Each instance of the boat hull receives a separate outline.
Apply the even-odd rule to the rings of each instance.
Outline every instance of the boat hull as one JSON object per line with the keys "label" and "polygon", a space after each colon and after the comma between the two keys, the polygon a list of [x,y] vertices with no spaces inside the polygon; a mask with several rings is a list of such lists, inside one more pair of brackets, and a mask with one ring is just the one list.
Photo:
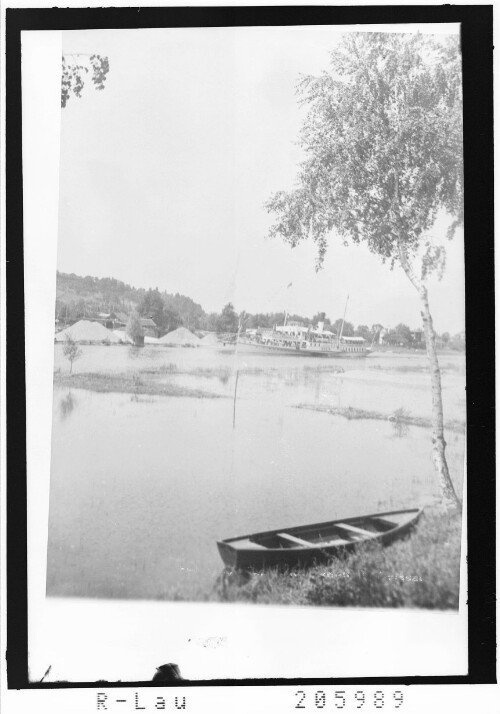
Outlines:
{"label": "boat hull", "polygon": [[[260,570],[272,567],[308,567],[353,551],[362,543],[377,542],[386,545],[408,534],[417,523],[424,509],[408,509],[401,511],[394,511],[285,529],[281,529],[232,538],[217,542],[219,552],[224,563],[228,568],[246,570]],[[323,538],[317,542],[304,540],[304,538]]]}
{"label": "boat hull", "polygon": [[284,347],[273,345],[268,345],[257,343],[241,342],[237,344],[240,347],[248,347],[252,350],[260,351],[262,353],[276,353],[293,356],[335,358],[367,358],[371,353],[370,349],[358,352],[352,352],[334,349],[332,350],[318,350],[306,348],[298,349],[291,347]]}

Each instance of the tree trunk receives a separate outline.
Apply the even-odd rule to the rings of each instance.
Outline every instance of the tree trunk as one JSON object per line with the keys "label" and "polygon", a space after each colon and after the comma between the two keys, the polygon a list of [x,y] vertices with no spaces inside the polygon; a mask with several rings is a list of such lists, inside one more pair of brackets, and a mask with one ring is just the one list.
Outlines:
{"label": "tree trunk", "polygon": [[426,346],[426,350],[430,367],[432,398],[432,415],[433,435],[432,439],[433,449],[433,461],[439,477],[444,505],[446,510],[461,509],[461,505],[454,488],[449,472],[445,452],[446,443],[444,437],[444,427],[441,382],[441,375],[436,350],[435,335],[432,318],[429,307],[427,288],[423,284],[418,291],[422,305],[422,315]]}
{"label": "tree trunk", "polygon": [[461,503],[456,493],[450,476],[445,453],[446,443],[444,437],[444,426],[441,383],[441,375],[435,345],[435,335],[432,318],[429,307],[428,294],[426,286],[415,274],[409,260],[403,241],[398,240],[400,262],[407,276],[419,294],[422,307],[421,312],[425,337],[427,355],[430,369],[432,397],[432,450],[433,460],[440,482],[443,505],[446,511],[461,510]]}

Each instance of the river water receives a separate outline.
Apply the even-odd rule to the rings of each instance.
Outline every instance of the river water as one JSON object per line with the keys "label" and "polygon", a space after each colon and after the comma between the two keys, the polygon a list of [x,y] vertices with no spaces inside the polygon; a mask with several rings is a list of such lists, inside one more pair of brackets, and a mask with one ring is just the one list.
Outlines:
{"label": "river water", "polygon": [[[222,568],[215,541],[235,535],[386,510],[432,504],[439,494],[431,457],[431,429],[404,425],[388,420],[357,419],[296,407],[300,405],[363,409],[388,416],[401,409],[413,416],[430,417],[431,396],[425,355],[376,353],[367,358],[313,358],[245,350],[193,349],[150,346],[140,350],[124,346],[82,346],[83,356],[74,363],[73,372],[121,374],[157,370],[166,383],[214,394],[219,398],[108,393],[54,387],[47,594],[98,597],[201,599],[212,588]],[[462,354],[441,355],[445,420],[465,421],[465,360]],[[451,430],[446,433],[449,466],[458,494],[462,493],[465,433]],[[55,370],[69,371],[60,345],[55,346]]]}

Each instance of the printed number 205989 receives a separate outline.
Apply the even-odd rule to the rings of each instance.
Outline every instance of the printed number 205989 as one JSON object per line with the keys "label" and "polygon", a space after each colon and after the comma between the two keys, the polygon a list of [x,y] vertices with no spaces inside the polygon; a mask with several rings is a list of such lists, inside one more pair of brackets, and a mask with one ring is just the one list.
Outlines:
{"label": "printed number 205989", "polygon": [[333,706],[338,709],[344,709],[347,705],[348,710],[353,708],[360,709],[366,706],[369,708],[382,709],[386,707],[398,709],[403,705],[403,693],[400,689],[390,693],[386,691],[378,690],[371,692],[367,692],[361,689],[349,694],[344,690],[307,692],[300,690],[295,692],[296,700],[295,709],[305,709],[309,708],[322,709]]}

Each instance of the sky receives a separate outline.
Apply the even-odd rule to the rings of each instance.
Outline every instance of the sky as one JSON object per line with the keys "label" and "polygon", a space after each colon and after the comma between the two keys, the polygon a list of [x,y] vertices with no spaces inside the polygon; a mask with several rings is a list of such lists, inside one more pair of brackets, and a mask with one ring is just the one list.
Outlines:
{"label": "sky", "polygon": [[[400,267],[392,270],[364,246],[346,246],[333,234],[323,269],[315,272],[315,244],[307,241],[292,250],[280,240],[267,237],[272,218],[263,206],[274,191],[292,189],[302,154],[297,140],[304,113],[294,91],[300,74],[318,74],[328,67],[328,54],[341,37],[337,27],[321,27],[160,29],[69,31],[63,33],[63,53],[97,53],[109,58],[110,69],[104,91],[94,91],[89,81],[80,100],[72,96],[61,116],[61,137],[58,270],[82,275],[111,276],[134,286],[188,295],[208,312],[218,312],[231,300],[237,311],[258,312],[286,311],[311,317],[322,310],[333,320],[341,316],[349,294],[348,320],[356,325],[380,323],[388,327],[404,322],[414,329],[421,324],[418,296]],[[447,248],[447,267],[442,281],[431,280],[429,294],[436,331],[455,333],[464,329],[464,284],[463,237],[459,233],[451,243],[445,240],[447,217],[442,215],[430,233]]]}

